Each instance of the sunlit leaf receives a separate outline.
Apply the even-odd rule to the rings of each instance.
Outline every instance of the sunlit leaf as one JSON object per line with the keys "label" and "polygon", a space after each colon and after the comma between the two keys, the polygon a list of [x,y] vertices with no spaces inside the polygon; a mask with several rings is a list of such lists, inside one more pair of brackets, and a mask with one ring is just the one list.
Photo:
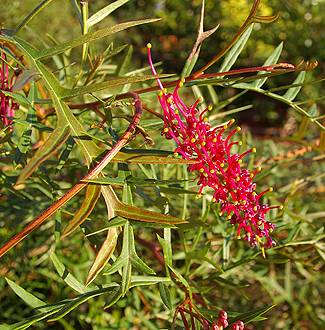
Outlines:
{"label": "sunlit leaf", "polygon": [[145,24],[151,23],[161,20],[159,19],[146,19],[142,20],[137,20],[118,24],[112,27],[104,28],[94,32],[90,32],[82,36],[72,40],[67,41],[56,46],[40,51],[36,58],[37,59],[42,59],[56,55],[66,51],[67,50],[98,39],[110,36],[116,33],[135,26]]}
{"label": "sunlit leaf", "polygon": [[32,294],[28,292],[20,286],[14,282],[7,278],[5,278],[8,284],[11,288],[25,303],[34,308],[36,308],[40,306],[45,305],[45,302],[44,302]]}
{"label": "sunlit leaf", "polygon": [[75,278],[72,274],[68,272],[66,268],[63,264],[53,252],[50,256],[51,260],[57,271],[60,277],[63,279],[65,283],[69,285],[71,288],[80,293],[84,293],[88,291],[90,291],[84,285]]}
{"label": "sunlit leaf", "polygon": [[130,0],[118,0],[114,2],[109,4],[95,13],[95,14],[90,17],[89,17],[87,22],[89,26],[92,26],[100,22],[101,21],[110,14],[117,9]]}

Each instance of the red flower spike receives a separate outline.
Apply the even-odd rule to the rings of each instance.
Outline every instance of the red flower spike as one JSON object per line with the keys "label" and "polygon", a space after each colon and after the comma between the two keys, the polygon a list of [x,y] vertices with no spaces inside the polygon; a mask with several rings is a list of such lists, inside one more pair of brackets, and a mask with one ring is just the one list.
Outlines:
{"label": "red flower spike", "polygon": [[9,96],[4,94],[2,91],[12,92],[12,87],[16,78],[16,75],[12,75],[10,78],[9,66],[7,63],[7,57],[5,53],[0,49],[0,59],[1,63],[0,72],[0,115],[1,121],[4,127],[9,126],[12,130],[12,119],[11,119],[14,115],[15,110],[20,106]]}
{"label": "red flower spike", "polygon": [[211,187],[214,191],[212,201],[220,203],[221,207],[220,214],[226,216],[230,223],[237,226],[237,237],[240,238],[242,233],[245,240],[249,242],[251,246],[271,247],[275,244],[270,235],[275,226],[265,219],[267,213],[273,208],[279,208],[279,206],[269,206],[260,202],[261,197],[267,192],[272,191],[271,188],[258,194],[255,190],[256,186],[252,179],[262,170],[258,168],[251,172],[247,169],[242,168],[242,159],[249,154],[257,152],[255,147],[241,154],[230,152],[233,146],[242,143],[232,140],[239,131],[240,126],[227,133],[228,129],[234,124],[234,120],[230,120],[227,124],[213,128],[205,116],[210,108],[200,112],[197,107],[199,100],[189,107],[182,101],[178,93],[179,89],[183,86],[185,80],[180,80],[173,92],[168,93],[159,79],[151,58],[151,44],[147,44],[150,67],[157,80],[158,85],[161,90],[158,94],[158,98],[164,113],[164,128],[162,133],[168,139],[173,139],[177,144],[175,154],[180,155],[185,159],[197,160],[197,163],[189,165],[188,170],[197,173],[199,189],[198,196],[202,194],[204,187]]}

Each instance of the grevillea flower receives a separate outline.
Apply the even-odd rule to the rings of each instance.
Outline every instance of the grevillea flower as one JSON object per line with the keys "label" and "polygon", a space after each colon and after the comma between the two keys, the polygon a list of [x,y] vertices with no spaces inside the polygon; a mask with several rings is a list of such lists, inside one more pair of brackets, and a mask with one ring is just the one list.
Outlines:
{"label": "grevillea flower", "polygon": [[234,123],[234,119],[223,125],[212,127],[206,115],[210,108],[200,112],[197,107],[201,100],[197,100],[193,105],[188,106],[183,102],[178,93],[184,82],[180,80],[173,92],[168,94],[158,77],[151,58],[151,44],[147,44],[149,62],[152,72],[157,78],[157,82],[161,90],[158,96],[159,101],[163,110],[164,120],[164,127],[162,132],[167,139],[173,139],[177,145],[175,151],[176,155],[180,155],[187,160],[197,160],[195,164],[189,165],[188,171],[198,173],[199,197],[205,187],[213,188],[213,202],[220,203],[221,215],[225,215],[232,225],[236,225],[238,239],[242,235],[252,246],[271,247],[274,243],[270,235],[275,226],[270,222],[266,220],[266,215],[270,210],[280,206],[270,206],[262,203],[261,198],[265,193],[273,190],[270,188],[260,193],[256,193],[256,185],[253,180],[260,168],[250,171],[242,167],[242,159],[250,153],[255,153],[257,149],[253,148],[241,154],[232,152],[232,148],[236,145],[240,145],[240,142],[233,141],[234,136],[240,131],[240,127],[229,129]]}
{"label": "grevillea flower", "polygon": [[2,92],[12,92],[12,87],[16,78],[16,74],[10,75],[9,67],[6,54],[0,49],[0,58],[1,62],[0,75],[0,116],[3,126],[10,126],[11,128],[12,123],[12,119],[14,115],[14,112],[19,106],[12,98],[4,93]]}

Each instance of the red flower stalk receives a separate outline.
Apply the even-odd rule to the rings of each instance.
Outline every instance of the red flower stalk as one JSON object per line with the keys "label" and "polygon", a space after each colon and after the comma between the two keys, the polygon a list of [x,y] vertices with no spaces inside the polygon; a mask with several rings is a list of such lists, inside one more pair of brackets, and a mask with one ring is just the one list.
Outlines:
{"label": "red flower stalk", "polygon": [[273,190],[271,188],[259,194],[255,191],[256,185],[253,181],[254,177],[260,171],[260,167],[251,172],[247,169],[242,168],[242,159],[250,153],[255,153],[257,149],[253,148],[241,154],[231,152],[232,147],[242,143],[233,141],[234,135],[240,131],[240,126],[229,131],[235,120],[230,120],[227,124],[216,127],[212,127],[206,115],[210,108],[200,112],[197,107],[199,100],[189,107],[182,101],[178,93],[179,89],[183,86],[184,80],[180,80],[173,92],[168,93],[159,79],[151,58],[151,44],[147,45],[149,62],[152,72],[157,78],[157,82],[161,90],[158,96],[164,115],[164,128],[162,132],[167,139],[172,139],[178,144],[174,154],[180,155],[185,159],[190,160],[196,159],[197,163],[190,165],[187,170],[198,173],[199,197],[206,186],[214,189],[213,201],[220,203],[221,209],[220,215],[226,215],[232,225],[237,225],[237,235],[239,239],[242,232],[245,239],[253,246],[271,247],[274,243],[270,235],[275,226],[264,218],[271,209],[281,206],[271,206],[261,203],[261,197],[267,192]]}
{"label": "red flower stalk", "polygon": [[15,74],[10,76],[9,66],[7,61],[7,57],[5,53],[0,49],[0,58],[1,62],[0,75],[0,116],[2,123],[4,127],[9,126],[11,127],[12,123],[12,119],[14,115],[15,110],[20,106],[9,96],[4,94],[3,92],[12,92],[12,89],[16,76]]}

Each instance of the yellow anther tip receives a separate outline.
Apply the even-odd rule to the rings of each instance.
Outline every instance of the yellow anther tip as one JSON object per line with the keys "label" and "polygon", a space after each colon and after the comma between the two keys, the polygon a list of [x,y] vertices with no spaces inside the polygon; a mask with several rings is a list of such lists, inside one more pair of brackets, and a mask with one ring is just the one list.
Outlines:
{"label": "yellow anther tip", "polygon": [[176,152],[174,152],[174,156],[177,157],[179,154]]}
{"label": "yellow anther tip", "polygon": [[225,165],[224,163],[221,163],[220,166],[221,167],[223,168]]}
{"label": "yellow anther tip", "polygon": [[215,172],[212,168],[210,171],[211,174],[215,173]]}
{"label": "yellow anther tip", "polygon": [[280,205],[279,208],[279,210],[283,210],[284,206],[282,205]]}
{"label": "yellow anther tip", "polygon": [[269,190],[271,193],[273,191],[273,187],[270,187]]}
{"label": "yellow anther tip", "polygon": [[196,141],[195,137],[194,139],[193,137],[190,141],[193,143]]}
{"label": "yellow anther tip", "polygon": [[202,196],[202,194],[199,194],[195,197],[198,199],[200,199]]}
{"label": "yellow anther tip", "polygon": [[167,133],[169,130],[167,127],[163,129],[163,132]]}
{"label": "yellow anther tip", "polygon": [[211,106],[210,104],[207,109],[209,110],[207,111],[211,111],[213,108],[212,104]]}
{"label": "yellow anther tip", "polygon": [[236,129],[238,132],[241,131],[241,127],[239,126],[237,126]]}
{"label": "yellow anther tip", "polygon": [[202,169],[201,167],[199,170],[200,173],[203,173],[204,171],[203,167]]}
{"label": "yellow anther tip", "polygon": [[257,151],[255,147],[253,148],[252,149],[252,153],[256,153]]}
{"label": "yellow anther tip", "polygon": [[242,141],[239,141],[238,144],[240,146],[242,146],[243,142],[242,144]]}
{"label": "yellow anther tip", "polygon": [[208,122],[208,118],[206,117],[204,117],[203,121],[206,122]]}
{"label": "yellow anther tip", "polygon": [[151,43],[147,43],[147,47],[148,49],[152,48],[152,44]]}

